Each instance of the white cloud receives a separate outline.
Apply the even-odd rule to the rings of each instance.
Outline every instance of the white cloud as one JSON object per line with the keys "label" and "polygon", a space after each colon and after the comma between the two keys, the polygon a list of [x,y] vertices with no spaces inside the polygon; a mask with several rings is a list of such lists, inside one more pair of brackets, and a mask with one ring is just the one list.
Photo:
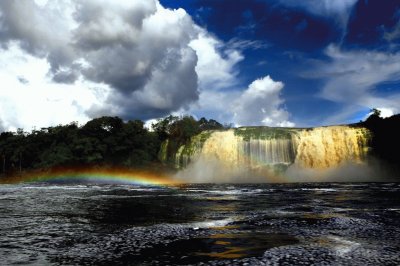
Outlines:
{"label": "white cloud", "polygon": [[198,63],[197,61],[196,71],[199,77],[199,88],[205,90],[218,90],[236,85],[238,72],[236,68],[237,63],[244,59],[244,57],[239,50],[228,47],[225,46],[222,41],[218,40],[216,37],[212,36],[203,29],[197,28],[199,32],[198,37],[190,42],[190,46],[195,50],[198,57]]}
{"label": "white cloud", "polygon": [[387,41],[392,42],[400,38],[400,21],[398,21],[396,25],[395,25],[391,31],[386,31],[383,36]]}
{"label": "white cloud", "polygon": [[[54,1],[40,1],[40,6],[31,1],[17,1],[5,0],[0,2],[1,18],[0,37],[3,47],[7,47],[11,42],[18,43],[23,50],[32,55],[46,59],[50,66],[50,74],[55,82],[64,83],[73,83],[82,77],[93,82],[107,84],[115,90],[116,97],[110,97],[106,103],[110,105],[120,105],[119,114],[126,117],[130,115],[140,117],[140,113],[131,114],[127,108],[139,101],[144,112],[150,115],[165,114],[198,99],[197,76],[195,70],[197,58],[189,43],[197,34],[194,23],[183,9],[173,10],[165,9],[156,0],[134,1],[78,1],[74,0]],[[166,79],[172,77],[185,82],[176,82],[163,90],[160,86],[160,79]],[[91,110],[104,109],[100,106],[94,106]],[[166,101],[154,101],[157,99],[166,98]],[[126,98],[133,100],[128,104]]]}
{"label": "white cloud", "polygon": [[142,22],[139,36],[125,47],[121,46],[115,48],[107,44],[98,50],[90,51],[86,59],[92,63],[91,67],[84,71],[87,77],[98,82],[106,82],[119,89],[109,97],[105,105],[95,106],[88,111],[93,116],[109,113],[110,106],[120,106],[115,114],[130,118],[141,118],[147,119],[162,116],[180,108],[184,108],[198,99],[197,83],[198,79],[196,71],[197,57],[194,50],[189,46],[189,42],[196,37],[197,32],[191,19],[183,9],[169,10],[157,4],[157,12],[145,18]]}
{"label": "white cloud", "polygon": [[392,93],[380,94],[374,89],[379,85],[387,82],[400,80],[400,53],[388,53],[372,51],[343,51],[332,45],[327,48],[326,53],[331,59],[330,63],[325,63],[317,66],[317,72],[316,77],[325,78],[327,81],[319,96],[325,99],[347,105],[342,112],[327,120],[328,123],[333,123],[342,122],[344,118],[348,119],[358,111],[378,107],[384,110],[390,110],[391,113],[400,113],[400,93]]}
{"label": "white cloud", "polygon": [[[237,126],[260,126],[258,125],[285,127],[294,127],[296,124],[290,121],[290,113],[284,107],[284,100],[281,95],[282,90],[285,86],[282,82],[271,80],[270,75],[253,81],[245,90],[205,90],[201,92],[199,101],[197,105],[192,105],[190,111],[193,113],[201,113],[201,115],[216,119],[221,122],[226,123],[231,123]],[[176,113],[183,114],[186,112]]]}
{"label": "white cloud", "polygon": [[271,46],[272,45],[266,42],[267,41],[253,40],[249,40],[237,38],[235,37],[228,41],[228,42],[226,45],[231,49],[241,50],[252,49],[252,50],[265,49]]}
{"label": "white cloud", "polygon": [[100,0],[34,0],[1,0],[0,5],[0,66],[2,85],[0,92],[1,126],[7,129],[41,127],[78,120],[81,124],[91,118],[103,115],[118,115],[125,119],[137,118],[148,119],[160,117],[174,112],[201,111],[212,118],[219,111],[218,119],[224,122],[233,121],[233,111],[228,108],[237,99],[243,99],[243,103],[237,102],[236,120],[243,122],[246,115],[244,104],[257,105],[267,113],[254,119],[248,123],[261,123],[275,125],[286,123],[288,114],[281,107],[281,98],[271,92],[263,91],[261,97],[270,101],[264,104],[250,97],[250,92],[240,92],[238,65],[244,58],[241,50],[251,48],[256,49],[264,47],[261,43],[234,39],[227,44],[194,23],[190,16],[182,9],[173,10],[164,8],[157,0],[127,1],[119,0],[112,1]]}
{"label": "white cloud", "polygon": [[[262,79],[254,81],[246,90],[240,89],[239,78],[238,63],[244,59],[242,52],[243,49],[263,49],[269,46],[266,44],[245,40],[233,39],[225,44],[201,28],[198,38],[192,41],[190,45],[195,50],[199,60],[196,69],[199,76],[199,88],[200,90],[199,101],[191,106],[190,112],[195,113],[200,113],[204,116],[211,117],[225,123],[232,123],[236,125],[257,125],[280,126],[294,126],[294,123],[288,121],[289,113],[282,108],[283,100],[280,96],[280,92],[283,87],[282,82],[275,82],[268,76]],[[186,113],[182,109],[179,113]]]}
{"label": "white cloud", "polygon": [[[104,95],[95,92],[92,88],[98,87],[100,85],[80,80],[73,85],[53,83],[47,75],[50,67],[48,61],[27,54],[23,51],[15,44],[10,44],[9,50],[0,52],[0,80],[2,80],[2,85],[0,91],[0,116],[4,130],[15,130],[20,127],[30,131],[34,126],[38,128],[61,123],[65,124],[74,121],[81,123],[85,122],[89,119],[81,110],[88,108],[93,104],[104,100]],[[108,87],[98,88],[108,94]],[[27,82],[21,82],[18,77],[23,77]]]}
{"label": "white cloud", "polygon": [[347,23],[351,10],[358,0],[304,0],[300,1],[296,0],[280,0],[281,3],[285,5],[303,8],[307,11],[313,14],[326,17],[330,17],[338,21],[342,27],[345,27]]}
{"label": "white cloud", "polygon": [[[378,108],[374,108],[380,111],[381,113],[380,112],[380,117],[385,118],[392,116],[395,114],[392,109],[381,107],[376,107]],[[363,120],[367,119],[369,116],[373,114],[372,110],[371,112],[370,112],[365,116],[364,116]]]}
{"label": "white cloud", "polygon": [[[81,1],[73,0],[51,1],[24,1],[2,0],[0,4],[0,44],[4,49],[1,54],[13,57],[12,49],[20,49],[20,56],[33,57],[46,65],[47,75],[38,75],[44,79],[41,83],[34,82],[29,78],[18,73],[18,79],[28,87],[30,91],[40,91],[42,83],[56,87],[64,87],[68,84],[79,90],[83,83],[108,88],[112,92],[102,101],[94,101],[92,106],[81,108],[80,116],[119,115],[125,118],[149,118],[167,114],[172,111],[187,106],[198,99],[198,79],[196,71],[197,59],[196,53],[188,44],[198,36],[199,29],[183,9],[171,10],[163,8],[156,0],[132,1],[99,1],[95,0]],[[11,100],[11,88],[6,88],[0,93],[0,97]],[[10,127],[24,126],[24,119],[18,118]],[[44,101],[48,98],[42,90],[35,99]],[[3,61],[3,75],[12,65],[7,61]],[[31,110],[31,115],[42,117],[42,112]],[[14,109],[13,113],[24,112],[21,108]],[[16,86],[21,87],[20,93],[24,93],[19,82]],[[60,123],[48,120],[48,124]],[[32,64],[26,64],[30,69]],[[65,97],[60,94],[59,98]]]}
{"label": "white cloud", "polygon": [[281,91],[285,85],[281,82],[277,82],[273,80],[268,76],[253,81],[245,91],[233,102],[234,122],[240,125],[259,125],[261,123],[268,126],[282,126],[293,127],[295,124],[289,121],[289,114],[282,106],[284,102],[280,95]]}

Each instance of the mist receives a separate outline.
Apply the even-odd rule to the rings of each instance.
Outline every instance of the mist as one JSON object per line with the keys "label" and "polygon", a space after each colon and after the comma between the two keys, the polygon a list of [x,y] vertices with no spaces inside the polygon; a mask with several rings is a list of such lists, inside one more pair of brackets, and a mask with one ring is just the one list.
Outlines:
{"label": "mist", "polygon": [[202,156],[192,161],[188,166],[177,173],[174,177],[179,181],[193,183],[270,183],[282,182],[279,177],[273,174],[273,172],[268,169],[263,169],[263,171],[255,171],[242,166],[242,168],[226,164],[217,159],[210,159]]}
{"label": "mist", "polygon": [[265,167],[254,169],[247,167],[240,167],[236,165],[229,165],[215,158],[211,159],[200,156],[190,163],[186,168],[179,171],[175,174],[173,178],[181,182],[194,183],[290,183],[313,182],[387,182],[396,181],[396,179],[383,163],[374,158],[369,158],[367,162],[358,163],[350,162],[346,162],[336,167],[332,167],[325,169],[315,169],[302,167],[297,164],[292,164],[283,173],[278,173],[271,168]]}

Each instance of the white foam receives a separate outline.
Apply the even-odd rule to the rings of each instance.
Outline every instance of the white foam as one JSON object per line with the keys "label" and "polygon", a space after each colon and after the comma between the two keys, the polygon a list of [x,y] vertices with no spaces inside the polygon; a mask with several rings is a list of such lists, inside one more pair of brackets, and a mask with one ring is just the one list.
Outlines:
{"label": "white foam", "polygon": [[229,195],[236,195],[241,194],[244,192],[241,190],[228,190],[224,191],[220,190],[211,190],[207,192],[216,194]]}
{"label": "white foam", "polygon": [[337,255],[340,256],[345,256],[352,251],[357,248],[362,244],[356,242],[344,239],[337,236],[328,236],[328,239],[334,242],[334,246],[333,248]]}
{"label": "white foam", "polygon": [[338,189],[328,188],[303,188],[300,190],[307,191],[316,191],[331,192],[336,192],[337,190]]}
{"label": "white foam", "polygon": [[218,220],[212,220],[199,222],[191,223],[188,225],[195,230],[197,230],[203,228],[210,228],[221,227],[226,226],[226,225],[235,221],[236,220],[232,218],[234,217],[229,217],[229,218]]}

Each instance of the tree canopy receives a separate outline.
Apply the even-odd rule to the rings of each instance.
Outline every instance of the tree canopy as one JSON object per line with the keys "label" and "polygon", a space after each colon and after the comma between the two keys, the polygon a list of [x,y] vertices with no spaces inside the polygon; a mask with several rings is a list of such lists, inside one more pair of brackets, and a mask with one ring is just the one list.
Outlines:
{"label": "tree canopy", "polygon": [[140,120],[131,120],[124,122],[121,118],[105,116],[88,121],[85,125],[79,126],[75,121],[69,124],[43,128],[28,133],[19,128],[17,132],[1,132],[0,137],[0,175],[10,175],[29,170],[46,169],[57,167],[94,166],[108,166],[141,167],[158,162],[158,154],[162,142],[168,138],[173,139],[178,143],[183,143],[203,130],[209,129],[222,128],[222,125],[215,121],[202,118],[198,121],[190,116],[177,117],[171,116],[158,120],[153,126],[153,131],[148,130]]}

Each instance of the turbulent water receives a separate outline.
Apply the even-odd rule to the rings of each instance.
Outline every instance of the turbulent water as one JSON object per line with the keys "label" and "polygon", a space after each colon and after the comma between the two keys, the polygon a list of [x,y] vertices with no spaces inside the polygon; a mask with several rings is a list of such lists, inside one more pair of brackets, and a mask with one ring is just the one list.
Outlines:
{"label": "turbulent water", "polygon": [[[177,168],[187,167],[189,163],[200,159],[215,160],[228,167],[255,169],[262,167],[273,167],[277,165],[293,165],[307,169],[327,169],[337,167],[347,163],[361,163],[368,153],[368,145],[369,133],[367,129],[359,127],[341,126],[331,126],[306,129],[258,127],[247,127],[222,131],[214,131],[202,133],[192,138],[190,142],[180,147],[175,155],[175,163]],[[168,143],[162,147],[165,155]],[[161,156],[164,161],[166,156]]]}
{"label": "turbulent water", "polygon": [[72,184],[32,184],[0,186],[0,265],[47,265],[184,265],[188,264],[227,265],[305,264],[328,265],[400,265],[400,183],[315,183],[311,184],[283,184],[221,185],[203,184],[189,185],[179,188],[142,187],[126,185]]}

